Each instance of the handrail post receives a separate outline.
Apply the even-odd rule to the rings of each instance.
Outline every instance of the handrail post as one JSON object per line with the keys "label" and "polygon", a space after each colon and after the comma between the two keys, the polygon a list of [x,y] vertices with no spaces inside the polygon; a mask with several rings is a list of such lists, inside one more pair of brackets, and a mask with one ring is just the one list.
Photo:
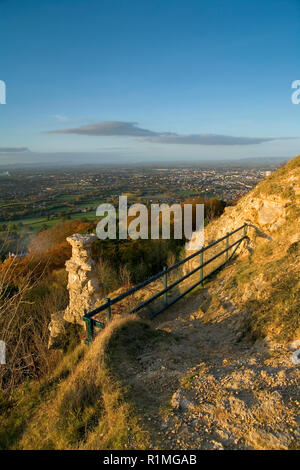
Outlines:
{"label": "handrail post", "polygon": [[[168,282],[167,277],[167,266],[164,266],[163,269],[164,272],[163,277],[164,289],[167,289]],[[166,306],[168,303],[168,295],[167,290],[164,294],[164,302]]]}
{"label": "handrail post", "polygon": [[227,232],[226,235],[226,261],[228,261],[229,257],[228,246],[229,248],[229,232]]}
{"label": "handrail post", "polygon": [[107,304],[108,304],[107,307],[107,322],[110,322],[111,318],[111,303],[110,298],[106,298]]}
{"label": "handrail post", "polygon": [[244,232],[244,237],[246,237],[247,233],[247,223],[244,224],[244,229],[243,234]]}
{"label": "handrail post", "polygon": [[204,257],[203,250],[201,250],[200,255],[200,275],[201,287],[204,287],[203,276],[203,268],[202,264],[203,266]]}
{"label": "handrail post", "polygon": [[[87,337],[85,342],[88,346],[89,345],[92,343],[94,334],[94,328],[93,319],[85,317],[86,329],[87,333]],[[86,310],[85,309],[84,314],[86,314]]]}

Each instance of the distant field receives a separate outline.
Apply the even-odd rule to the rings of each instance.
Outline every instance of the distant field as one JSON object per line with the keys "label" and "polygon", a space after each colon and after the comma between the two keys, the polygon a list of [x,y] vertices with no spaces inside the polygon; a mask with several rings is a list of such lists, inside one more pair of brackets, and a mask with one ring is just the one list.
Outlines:
{"label": "distant field", "polygon": [[[8,226],[17,225],[15,230],[20,231],[30,231],[28,227],[32,227],[32,231],[36,231],[40,230],[43,225],[47,225],[47,229],[51,227],[62,221],[63,217],[57,217],[50,220],[47,219],[47,216],[43,217],[19,219],[14,221],[1,222],[7,224]],[[94,210],[89,212],[79,212],[72,214],[67,218],[71,219],[86,219],[90,221],[96,220],[96,214]],[[19,222],[23,224],[22,226],[18,226]]]}
{"label": "distant field", "polygon": [[[0,219],[0,225],[4,224],[16,231],[25,233],[39,230],[44,226],[51,227],[55,225],[65,218],[70,219],[86,219],[91,221],[96,220],[96,207],[103,202],[103,197],[97,198],[93,195],[86,194],[85,197],[78,199],[78,192],[71,194],[61,194],[53,199],[49,200],[49,207],[45,211],[45,206],[41,208],[41,212],[44,208],[45,214],[34,216],[34,213],[18,217],[18,212],[34,203],[32,201],[20,199],[13,201],[0,199],[0,218],[1,216],[1,209],[5,210],[9,209],[11,216],[16,218],[7,220],[3,213]],[[85,212],[82,210],[94,208]],[[43,198],[40,203],[44,204]],[[75,211],[74,214],[70,212]],[[2,233],[0,227],[0,233]],[[49,221],[49,216],[51,217]]]}

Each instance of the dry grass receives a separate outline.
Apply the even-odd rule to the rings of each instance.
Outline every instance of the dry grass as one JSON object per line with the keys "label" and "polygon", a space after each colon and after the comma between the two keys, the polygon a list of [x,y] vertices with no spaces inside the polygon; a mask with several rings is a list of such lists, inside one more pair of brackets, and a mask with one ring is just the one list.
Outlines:
{"label": "dry grass", "polygon": [[50,377],[34,381],[26,381],[20,386],[14,389],[8,397],[5,393],[0,394],[0,412],[1,416],[0,437],[0,449],[7,449],[17,447],[19,441],[26,427],[41,404],[55,395],[60,383],[69,376],[83,356],[85,347],[80,345],[70,354],[64,357],[57,368]]}
{"label": "dry grass", "polygon": [[[5,423],[6,427],[4,434],[11,433],[13,438],[2,441],[2,448],[39,449],[140,449],[147,448],[149,444],[148,434],[139,423],[139,419],[132,401],[130,401],[130,392],[122,382],[117,372],[116,363],[121,361],[115,357],[120,337],[124,339],[124,330],[139,329],[141,333],[145,325],[133,317],[112,321],[103,332],[99,334],[90,348],[80,346],[65,358],[64,362],[42,386],[47,391],[38,398],[42,388],[35,383],[30,384],[30,393],[25,393],[25,399],[20,398],[24,390],[19,392],[19,398],[13,412],[7,414]],[[17,428],[15,424],[20,418],[18,414],[24,412],[26,408],[27,422]]]}
{"label": "dry grass", "polygon": [[270,194],[284,198],[284,199],[293,200],[295,199],[295,194],[294,187],[292,181],[288,181],[287,184],[282,184],[287,176],[293,180],[299,179],[300,175],[300,155],[293,159],[288,162],[285,166],[281,168],[276,171],[259,183],[253,191],[253,196],[258,196],[262,194]]}
{"label": "dry grass", "polygon": [[300,303],[299,275],[300,257],[299,242],[294,242],[289,245],[285,246],[283,242],[289,238],[286,233],[279,243],[278,237],[271,241],[263,241],[249,258],[239,260],[227,281],[226,288],[240,309],[249,312],[247,324],[248,333],[254,340],[265,337],[284,343],[298,338],[300,334],[300,323],[299,319]]}

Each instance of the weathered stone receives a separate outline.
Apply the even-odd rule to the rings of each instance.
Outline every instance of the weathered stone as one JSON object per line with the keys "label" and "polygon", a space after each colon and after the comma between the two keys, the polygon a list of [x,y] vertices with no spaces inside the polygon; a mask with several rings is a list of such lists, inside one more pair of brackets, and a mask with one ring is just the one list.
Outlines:
{"label": "weathered stone", "polygon": [[286,210],[283,204],[279,202],[270,200],[263,200],[260,205],[257,215],[258,223],[262,226],[268,225],[271,226],[276,224],[276,228],[281,225],[285,222],[285,214]]}
{"label": "weathered stone", "polygon": [[79,234],[75,234],[67,238],[72,247],[72,258],[66,262],[66,269],[69,273],[68,278],[69,304],[64,313],[64,320],[71,323],[84,324],[82,317],[85,311],[89,311],[93,309],[99,301],[101,294],[101,285],[99,281],[98,274],[95,263],[92,259],[91,249],[94,242],[97,238],[96,235],[91,234],[85,235]]}
{"label": "weathered stone", "polygon": [[181,390],[177,390],[172,396],[171,401],[171,407],[177,410],[179,409],[186,410],[192,407],[193,405],[190,401],[186,399],[186,398]]}
{"label": "weathered stone", "polygon": [[50,332],[48,343],[48,349],[58,349],[60,346],[62,341],[65,334],[65,328],[66,322],[63,317],[64,317],[64,311],[62,311],[51,314],[51,320],[49,324],[48,328]]}

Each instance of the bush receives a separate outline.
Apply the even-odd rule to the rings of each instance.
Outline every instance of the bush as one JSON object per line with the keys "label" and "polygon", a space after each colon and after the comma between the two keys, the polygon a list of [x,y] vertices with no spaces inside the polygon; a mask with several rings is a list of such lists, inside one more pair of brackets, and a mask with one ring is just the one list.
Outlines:
{"label": "bush", "polygon": [[10,278],[14,276],[13,263],[6,270],[1,272],[0,281],[1,288],[0,293],[0,337],[6,344],[6,354],[7,364],[0,368],[0,389],[8,393],[26,379],[39,378],[47,374],[52,370],[55,353],[49,353],[47,346],[48,342],[48,327],[51,313],[61,310],[66,307],[68,298],[65,284],[55,285],[54,276],[39,281],[39,283],[32,284],[30,274],[11,289]]}

